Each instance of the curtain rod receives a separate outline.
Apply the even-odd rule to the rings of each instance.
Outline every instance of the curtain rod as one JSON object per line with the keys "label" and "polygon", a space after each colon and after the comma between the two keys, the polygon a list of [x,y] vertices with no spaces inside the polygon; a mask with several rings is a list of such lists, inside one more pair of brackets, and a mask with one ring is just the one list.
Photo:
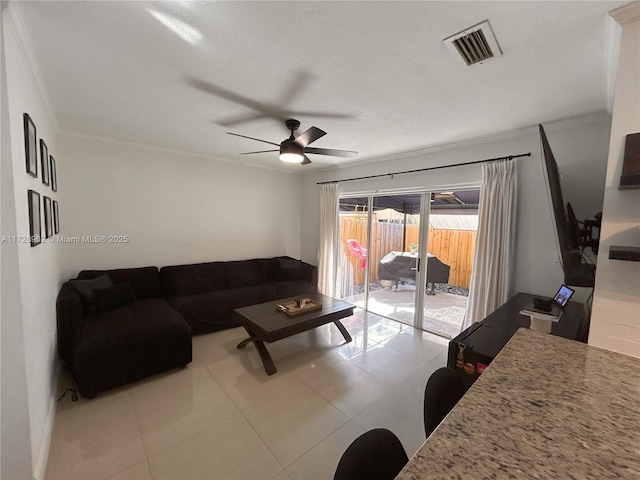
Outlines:
{"label": "curtain rod", "polygon": [[414,173],[432,170],[462,166],[470,165],[495,161],[510,160],[521,157],[531,157],[531,152],[528,153],[513,155],[469,162],[431,167],[424,168],[391,173],[381,174],[351,178],[339,180],[325,181],[315,183],[318,185],[346,182],[374,178],[399,175],[403,174]]}

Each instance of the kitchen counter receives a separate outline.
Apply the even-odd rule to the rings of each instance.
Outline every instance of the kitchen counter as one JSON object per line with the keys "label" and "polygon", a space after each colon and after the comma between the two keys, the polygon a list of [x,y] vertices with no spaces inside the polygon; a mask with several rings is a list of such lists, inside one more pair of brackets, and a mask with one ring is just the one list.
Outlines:
{"label": "kitchen counter", "polygon": [[519,329],[494,360],[396,478],[400,480],[435,478],[513,478],[568,479],[640,479],[640,359],[592,347],[582,343],[527,329]]}

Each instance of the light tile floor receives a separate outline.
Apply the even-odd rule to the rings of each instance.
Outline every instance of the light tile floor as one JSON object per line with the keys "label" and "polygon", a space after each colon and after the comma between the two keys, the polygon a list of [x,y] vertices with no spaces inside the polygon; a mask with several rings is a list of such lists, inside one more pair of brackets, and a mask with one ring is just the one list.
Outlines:
{"label": "light tile floor", "polygon": [[[424,312],[423,325],[425,330],[441,336],[453,338],[460,333],[463,320],[467,306],[468,297],[445,292],[438,291],[433,295],[426,295],[424,301]],[[413,325],[415,313],[415,285],[401,284],[396,288],[382,288],[369,292],[369,311],[409,325]],[[365,294],[358,294],[343,299],[364,309]]]}
{"label": "light tile floor", "polygon": [[247,335],[242,327],[193,338],[194,361],[184,370],[174,370],[100,395],[95,399],[72,402],[67,395],[58,404],[46,476],[47,480],[100,479],[158,480],[233,479],[332,479],[339,458],[350,443],[366,430],[378,427],[388,428],[399,436],[410,458],[425,440],[422,417],[422,403],[426,381],[432,372],[446,364],[447,340],[357,309],[353,316],[342,321],[354,339],[348,345],[333,324],[267,345],[279,372],[267,377],[254,346],[238,350],[235,345]]}

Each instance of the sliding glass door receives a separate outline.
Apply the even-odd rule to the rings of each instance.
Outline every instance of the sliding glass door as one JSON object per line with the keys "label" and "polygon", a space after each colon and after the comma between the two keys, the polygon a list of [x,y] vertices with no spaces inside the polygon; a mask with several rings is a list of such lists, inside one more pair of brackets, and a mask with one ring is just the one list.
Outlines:
{"label": "sliding glass door", "polygon": [[426,260],[426,287],[422,311],[422,328],[426,330],[444,337],[453,338],[459,333],[466,310],[474,255],[477,226],[477,206],[479,198],[479,190],[432,193],[429,204],[429,221],[427,232],[426,251],[423,252]]}
{"label": "sliding glass door", "polygon": [[339,218],[340,252],[337,286],[336,290],[340,297],[353,303],[366,310],[367,256],[368,252],[369,198],[363,197],[361,198],[353,198],[341,199],[339,206],[340,213]]}
{"label": "sliding glass door", "polygon": [[407,195],[379,196],[372,198],[372,210],[369,248],[371,260],[368,271],[368,311],[411,325],[415,325],[416,299],[416,285],[419,280],[419,261],[420,203],[420,194]]}
{"label": "sliding glass door", "polygon": [[342,198],[340,202],[340,235],[341,255],[339,267],[338,291],[341,297],[371,312],[413,326],[420,324],[415,312],[421,312],[422,298],[415,293],[423,290],[416,285],[424,285],[424,277],[420,270],[420,242],[425,242],[421,217],[421,204],[428,204],[427,194],[404,194],[397,195]]}
{"label": "sliding glass door", "polygon": [[466,306],[477,224],[477,198],[479,194],[478,190],[470,192],[406,193],[340,199],[340,237],[341,253],[338,284],[338,291],[341,297],[373,313],[450,338],[458,334]]}

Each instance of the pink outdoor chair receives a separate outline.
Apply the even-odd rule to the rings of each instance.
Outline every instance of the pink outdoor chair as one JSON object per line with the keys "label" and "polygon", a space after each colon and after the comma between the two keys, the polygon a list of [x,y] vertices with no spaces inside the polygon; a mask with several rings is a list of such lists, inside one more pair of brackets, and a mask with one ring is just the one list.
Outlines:
{"label": "pink outdoor chair", "polygon": [[361,268],[365,268],[366,266],[367,249],[361,246],[357,240],[353,239],[348,239],[346,242],[349,248],[351,255],[361,258]]}

